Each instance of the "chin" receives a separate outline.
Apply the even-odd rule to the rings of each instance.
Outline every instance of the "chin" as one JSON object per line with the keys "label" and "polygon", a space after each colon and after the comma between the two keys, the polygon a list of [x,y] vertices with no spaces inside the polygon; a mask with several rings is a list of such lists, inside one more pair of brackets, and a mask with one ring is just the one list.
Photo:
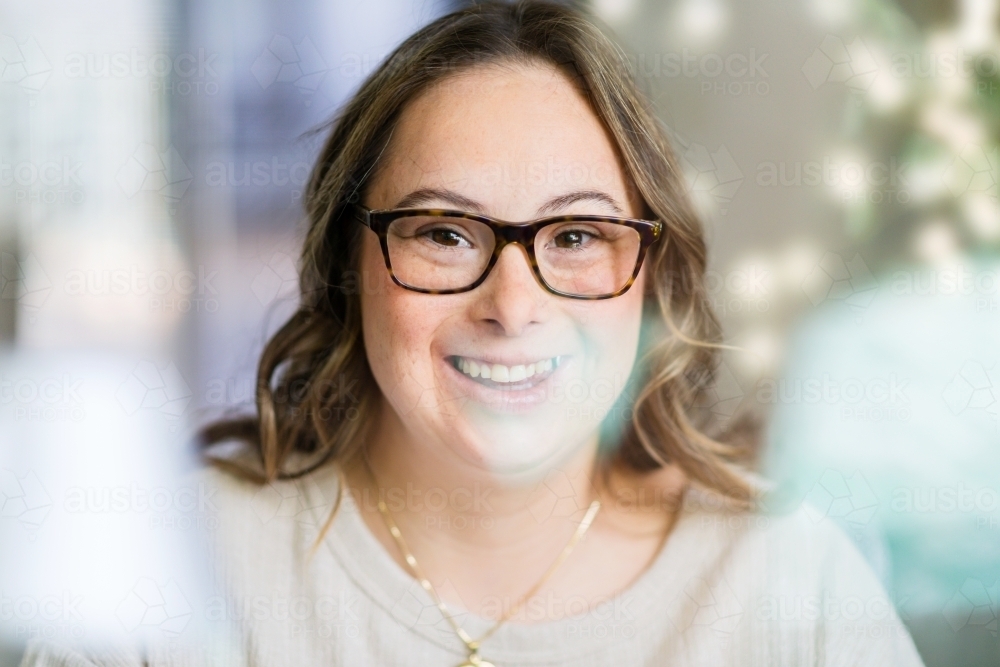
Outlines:
{"label": "chin", "polygon": [[578,452],[591,438],[591,432],[579,437],[569,436],[566,430],[560,429],[562,433],[554,433],[552,428],[540,430],[533,425],[509,423],[494,423],[490,426],[468,424],[460,430],[467,433],[455,442],[456,429],[445,435],[453,454],[481,469],[505,478],[512,483],[536,480],[542,477]]}

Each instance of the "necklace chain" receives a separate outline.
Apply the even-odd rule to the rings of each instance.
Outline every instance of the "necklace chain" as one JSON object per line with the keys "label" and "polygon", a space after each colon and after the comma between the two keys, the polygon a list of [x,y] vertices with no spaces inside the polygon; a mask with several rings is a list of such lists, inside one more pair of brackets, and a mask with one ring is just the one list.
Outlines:
{"label": "necklace chain", "polygon": [[433,598],[437,607],[469,651],[469,657],[465,665],[480,665],[486,667],[490,664],[480,659],[477,653],[482,642],[494,634],[500,626],[516,613],[541,587],[567,558],[588,530],[601,507],[600,499],[595,499],[590,505],[584,517],[564,549],[542,577],[533,587],[502,615],[498,621],[478,639],[474,639],[457,623],[445,604],[424,573],[406,543],[382,496],[382,490],[366,458],[364,456],[366,469],[379,494],[378,509],[390,533],[396,542],[407,564],[422,586]]}

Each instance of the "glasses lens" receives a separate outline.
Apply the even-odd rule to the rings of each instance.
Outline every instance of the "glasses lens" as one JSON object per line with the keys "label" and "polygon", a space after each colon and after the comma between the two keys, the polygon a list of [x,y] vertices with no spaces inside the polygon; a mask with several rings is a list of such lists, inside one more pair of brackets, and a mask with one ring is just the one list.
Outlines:
{"label": "glasses lens", "polygon": [[615,293],[627,284],[635,269],[641,245],[641,237],[637,230],[625,225],[602,222],[565,222],[549,225],[540,230],[535,240],[535,252],[540,271],[544,279],[552,288],[565,293],[583,296],[596,296]]}
{"label": "glasses lens", "polygon": [[404,284],[421,289],[438,290],[460,289],[474,283],[483,273],[493,252],[496,239],[487,225],[469,219],[432,216],[413,216],[396,219],[388,228],[387,241],[393,274]]}

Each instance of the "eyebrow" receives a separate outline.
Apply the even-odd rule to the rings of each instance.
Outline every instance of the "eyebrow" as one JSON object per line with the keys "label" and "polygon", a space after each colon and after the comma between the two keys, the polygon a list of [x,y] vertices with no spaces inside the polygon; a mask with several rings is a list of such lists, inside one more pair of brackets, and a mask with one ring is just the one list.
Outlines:
{"label": "eyebrow", "polygon": [[[484,207],[478,202],[451,190],[435,188],[421,188],[406,195],[396,202],[394,208],[410,208],[433,201],[443,201],[460,208],[484,215]],[[609,206],[618,214],[623,214],[621,206],[609,194],[596,190],[578,190],[552,198],[538,209],[539,215],[557,211],[562,208],[578,201],[592,201],[604,203]]]}

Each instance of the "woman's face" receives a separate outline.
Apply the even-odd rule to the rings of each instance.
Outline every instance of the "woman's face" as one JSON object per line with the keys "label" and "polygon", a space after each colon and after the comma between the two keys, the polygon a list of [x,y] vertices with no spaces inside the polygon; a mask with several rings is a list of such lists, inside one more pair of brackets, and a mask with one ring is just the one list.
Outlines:
{"label": "woman's face", "polygon": [[[383,412],[385,423],[414,447],[428,448],[494,472],[521,473],[544,470],[596,441],[599,425],[624,387],[635,360],[641,323],[645,267],[629,290],[619,297],[591,302],[552,295],[537,282],[521,245],[507,245],[486,281],[473,290],[461,294],[431,295],[407,290],[392,283],[375,233],[365,233],[361,257],[363,332],[370,367],[390,409]],[[482,66],[446,79],[424,92],[404,109],[363,203],[374,209],[427,207],[467,210],[515,223],[560,214],[595,214],[641,218],[641,201],[631,187],[609,135],[581,94],[563,74],[548,66]],[[505,372],[494,364],[536,373],[517,383],[496,382]],[[459,368],[490,365],[493,378],[473,377]]]}

